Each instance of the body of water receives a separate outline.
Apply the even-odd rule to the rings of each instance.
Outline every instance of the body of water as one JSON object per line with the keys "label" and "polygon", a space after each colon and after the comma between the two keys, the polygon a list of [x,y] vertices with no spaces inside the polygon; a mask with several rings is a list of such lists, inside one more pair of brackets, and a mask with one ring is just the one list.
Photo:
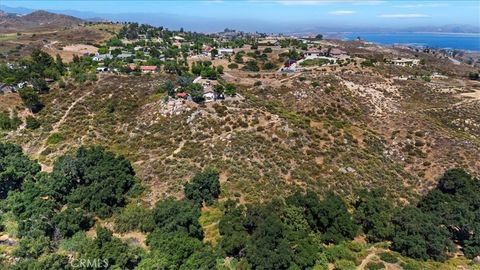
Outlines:
{"label": "body of water", "polygon": [[392,45],[397,44],[417,46],[422,46],[436,48],[456,49],[474,51],[480,51],[480,34],[468,34],[446,33],[345,33],[344,39],[349,40],[353,40],[359,37],[363,40],[384,45]]}

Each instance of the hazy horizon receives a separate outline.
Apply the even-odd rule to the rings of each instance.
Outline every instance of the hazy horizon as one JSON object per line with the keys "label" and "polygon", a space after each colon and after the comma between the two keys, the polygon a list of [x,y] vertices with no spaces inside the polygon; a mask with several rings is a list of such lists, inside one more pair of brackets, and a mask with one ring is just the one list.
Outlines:
{"label": "hazy horizon", "polygon": [[331,29],[333,31],[388,28],[397,29],[417,27],[438,27],[446,25],[469,25],[480,28],[480,11],[478,4],[473,1],[317,1],[313,0],[303,1],[289,1],[285,0],[271,1],[261,1],[257,0],[241,1],[140,1],[131,2],[97,1],[16,1],[5,0],[0,7],[12,10],[44,10],[61,13],[87,19],[96,17],[117,21],[133,21],[155,25],[160,25],[173,29],[183,28],[194,31],[213,32],[229,28],[247,31],[276,32],[314,31]]}

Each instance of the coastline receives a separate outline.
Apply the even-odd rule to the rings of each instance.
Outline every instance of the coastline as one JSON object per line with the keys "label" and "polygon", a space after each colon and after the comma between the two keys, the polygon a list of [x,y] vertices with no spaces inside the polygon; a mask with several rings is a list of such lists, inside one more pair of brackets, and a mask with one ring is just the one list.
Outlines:
{"label": "coastline", "polygon": [[337,34],[335,35],[344,34],[352,34],[356,33],[371,34],[375,34],[379,35],[384,34],[388,35],[397,34],[422,34],[443,35],[451,35],[472,36],[478,36],[480,40],[480,33],[474,33],[468,32],[468,33],[448,32],[434,32],[430,31],[424,32],[425,31],[415,32],[405,32],[401,31],[391,32],[382,32],[368,31],[364,32],[346,31],[342,31],[340,32],[326,32],[326,34]]}
{"label": "coastline", "polygon": [[[356,36],[360,36],[363,41],[385,46],[395,46],[402,45],[406,46],[430,48],[452,50],[456,50],[474,53],[480,53],[480,34],[476,33],[459,33],[437,32],[393,32],[389,33],[377,32],[339,32],[335,33],[330,33],[333,39],[348,41],[356,40]],[[464,39],[463,41],[459,39]]]}

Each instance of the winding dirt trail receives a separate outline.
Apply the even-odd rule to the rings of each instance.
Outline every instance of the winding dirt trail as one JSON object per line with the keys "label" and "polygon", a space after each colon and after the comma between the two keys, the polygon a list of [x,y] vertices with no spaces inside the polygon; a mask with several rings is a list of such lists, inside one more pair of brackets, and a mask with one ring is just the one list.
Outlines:
{"label": "winding dirt trail", "polygon": [[47,145],[47,141],[50,136],[55,133],[57,133],[61,125],[63,125],[71,111],[75,106],[85,98],[93,92],[91,91],[90,91],[81,96],[72,102],[58,122],[53,125],[52,129],[46,137],[42,142],[41,146],[34,155],[38,158],[45,149],[46,149]]}
{"label": "winding dirt trail", "polygon": [[373,257],[377,255],[380,251],[379,249],[373,248],[373,249],[368,251],[371,252],[365,257],[361,263],[356,269],[361,270],[365,269],[365,266],[370,262]]}
{"label": "winding dirt trail", "polygon": [[472,98],[478,100],[480,100],[480,90],[478,90],[474,92],[462,93],[460,94],[461,96],[466,97]]}

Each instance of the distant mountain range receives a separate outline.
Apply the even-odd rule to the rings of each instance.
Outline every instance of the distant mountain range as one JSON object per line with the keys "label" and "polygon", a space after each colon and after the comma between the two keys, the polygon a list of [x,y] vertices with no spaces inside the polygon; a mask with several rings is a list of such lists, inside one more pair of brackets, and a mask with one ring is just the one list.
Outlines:
{"label": "distant mountain range", "polygon": [[449,25],[447,25],[435,27],[434,26],[416,27],[407,28],[403,31],[408,32],[434,32],[455,33],[479,33],[480,31],[480,27],[476,27],[471,25],[453,24]]}
{"label": "distant mountain range", "polygon": [[[186,17],[181,17],[175,14],[161,13],[120,13],[116,14],[91,12],[74,10],[48,10],[49,12],[71,16],[87,21],[93,21],[136,22],[149,24],[157,26],[163,26],[172,29],[178,29],[182,27],[193,31],[206,32],[217,32],[222,30],[226,27],[239,30],[248,31],[271,32],[281,32],[287,34],[299,34],[334,32],[427,32],[450,33],[480,33],[480,26],[464,25],[424,26],[404,28],[359,27],[346,26],[314,27],[303,27],[280,23],[276,24],[259,20],[254,21],[217,19],[213,18],[194,17],[190,16]],[[0,10],[9,13],[24,15],[35,12],[35,10],[22,7],[9,7],[4,5],[0,5]]]}
{"label": "distant mountain range", "polygon": [[83,22],[82,19],[71,16],[60,14],[53,13],[41,10],[32,12],[25,15],[21,15],[14,13],[8,13],[4,11],[0,10],[0,31],[19,31],[32,30],[41,28],[62,27],[68,27],[76,25]]}

